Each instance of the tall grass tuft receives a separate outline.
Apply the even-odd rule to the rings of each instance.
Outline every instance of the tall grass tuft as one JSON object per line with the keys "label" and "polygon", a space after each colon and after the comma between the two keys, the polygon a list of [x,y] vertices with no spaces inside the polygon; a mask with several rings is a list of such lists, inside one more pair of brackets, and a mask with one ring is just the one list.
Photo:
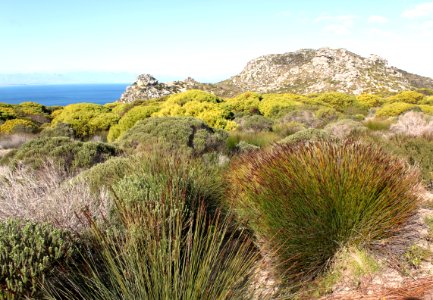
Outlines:
{"label": "tall grass tuft", "polygon": [[246,221],[266,247],[276,252],[278,267],[286,277],[295,280],[306,280],[311,279],[326,268],[340,248],[344,246],[367,247],[377,241],[394,237],[417,209],[418,199],[412,192],[419,182],[419,173],[400,160],[387,154],[378,147],[351,141],[346,141],[338,144],[327,141],[283,145],[277,146],[267,151],[256,152],[242,156],[233,162],[228,178],[230,186],[229,195],[229,205],[236,210],[240,218]]}
{"label": "tall grass tuft", "polygon": [[[130,200],[125,192],[123,198],[115,197],[115,216],[116,224],[107,228],[89,218],[93,235],[100,250],[96,255],[83,253],[86,263],[78,277],[70,278],[68,282],[62,286],[56,284],[47,287],[50,297],[66,299],[230,299],[250,298],[250,276],[256,260],[256,254],[247,235],[233,227],[233,222],[216,214],[208,217],[205,206],[201,204],[197,195],[189,189],[188,183],[181,175],[173,173],[171,178],[151,177],[143,187],[142,199]],[[191,203],[195,203],[196,207],[191,210]]]}

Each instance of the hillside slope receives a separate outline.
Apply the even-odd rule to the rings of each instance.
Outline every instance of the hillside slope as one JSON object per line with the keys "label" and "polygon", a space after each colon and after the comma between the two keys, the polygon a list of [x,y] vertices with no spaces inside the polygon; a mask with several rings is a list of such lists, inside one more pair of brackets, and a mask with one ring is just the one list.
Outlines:
{"label": "hillside slope", "polygon": [[386,60],[374,54],[366,58],[344,49],[321,48],[317,50],[309,49],[302,49],[298,51],[281,54],[264,55],[248,62],[242,72],[228,79],[215,84],[200,83],[190,78],[183,81],[178,81],[170,83],[160,83],[149,75],[140,75],[138,79],[121,97],[120,102],[130,102],[137,99],[147,99],[164,96],[194,88],[208,91],[220,96],[229,97],[247,91],[253,91],[263,93],[274,93],[289,92],[302,94],[331,91],[335,91],[355,94],[385,92],[396,92],[421,88],[433,89],[433,79],[406,72],[395,67],[389,66]]}

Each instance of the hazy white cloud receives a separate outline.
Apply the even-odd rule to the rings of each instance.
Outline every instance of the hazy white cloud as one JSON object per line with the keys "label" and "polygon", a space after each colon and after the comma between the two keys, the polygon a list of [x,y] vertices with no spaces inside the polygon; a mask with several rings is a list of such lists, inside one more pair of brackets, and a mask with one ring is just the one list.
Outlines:
{"label": "hazy white cloud", "polygon": [[408,18],[415,18],[428,16],[433,15],[433,2],[425,2],[427,3],[422,3],[417,5],[414,7],[404,11],[402,14],[403,17]]}
{"label": "hazy white cloud", "polygon": [[375,15],[368,17],[368,23],[375,24],[383,24],[388,22],[389,21],[386,17],[382,16]]}
{"label": "hazy white cloud", "polygon": [[325,24],[322,29],[325,32],[334,34],[339,35],[347,35],[351,33],[351,28],[353,27],[354,21],[356,17],[352,15],[331,16],[329,15],[322,15],[313,20],[316,23],[321,23]]}

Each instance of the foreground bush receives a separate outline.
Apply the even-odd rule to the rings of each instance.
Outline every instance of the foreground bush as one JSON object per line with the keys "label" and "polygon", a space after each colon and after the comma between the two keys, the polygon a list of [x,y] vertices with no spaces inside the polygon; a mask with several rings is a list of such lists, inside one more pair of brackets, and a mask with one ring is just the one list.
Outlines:
{"label": "foreground bush", "polygon": [[323,141],[313,143],[277,146],[268,151],[255,152],[242,156],[233,162],[231,170],[228,174],[228,181],[231,187],[229,194],[229,204],[253,230],[266,247],[277,254],[279,268],[288,278],[307,279],[312,278],[325,268],[342,246],[366,247],[377,241],[394,237],[416,211],[418,198],[412,193],[419,181],[418,173],[409,167],[404,162],[389,155],[376,147],[353,142],[339,144]]}
{"label": "foreground bush", "polygon": [[15,221],[0,223],[0,299],[18,299],[37,296],[40,291],[39,284],[44,281],[45,276],[49,274],[54,266],[59,265],[60,262],[64,263],[72,254],[72,243],[68,234],[45,224],[23,223]]}
{"label": "foreground bush", "polygon": [[[242,231],[233,231],[229,222],[216,214],[214,217],[207,217],[204,209],[199,203],[199,195],[191,191],[189,185],[177,175],[169,174],[162,176],[147,177],[140,186],[140,198],[131,197],[138,189],[125,189],[118,191],[119,198],[115,200],[119,226],[107,229],[93,222],[92,230],[101,251],[87,256],[85,267],[63,287],[56,285],[48,289],[52,297],[70,299],[221,299],[251,299],[248,289],[250,285],[249,277],[256,258],[251,242]],[[129,187],[140,178],[129,179]],[[191,202],[197,203],[196,209],[191,209]]]}
{"label": "foreground bush", "polygon": [[220,149],[225,142],[227,135],[224,131],[219,130],[215,130],[206,125],[203,121],[197,119],[184,117],[163,117],[159,118],[151,118],[140,121],[132,128],[120,137],[119,142],[120,146],[124,149],[135,149],[158,143],[164,144],[173,149],[182,149],[190,151],[194,154],[200,154]]}
{"label": "foreground bush", "polygon": [[76,141],[66,137],[55,137],[51,138],[41,138],[33,140],[24,144],[17,150],[12,152],[5,157],[2,161],[9,161],[10,166],[25,165],[37,169],[42,167],[49,161],[60,168],[68,172],[76,172],[80,170],[88,168],[109,158],[116,155],[118,151],[116,147],[104,143],[94,142],[84,142]]}

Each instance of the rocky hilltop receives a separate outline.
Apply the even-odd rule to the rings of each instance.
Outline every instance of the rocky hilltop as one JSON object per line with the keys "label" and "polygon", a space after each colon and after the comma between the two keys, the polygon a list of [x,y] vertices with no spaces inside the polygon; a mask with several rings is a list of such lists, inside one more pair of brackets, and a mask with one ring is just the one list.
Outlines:
{"label": "rocky hilltop", "polygon": [[228,79],[215,84],[200,83],[190,78],[183,81],[177,81],[170,83],[160,83],[150,75],[140,75],[137,81],[127,89],[119,101],[130,102],[136,99],[148,99],[167,95],[191,89],[202,89],[224,97],[232,96],[245,91],[254,91],[264,93],[290,92],[303,94],[330,91],[335,91],[355,94],[381,92],[396,92],[421,88],[433,89],[433,79],[413,74],[388,65],[386,60],[376,55],[366,58],[344,49],[321,48],[317,50],[309,49],[302,49],[298,51],[280,54],[265,55],[249,61],[242,72]]}
{"label": "rocky hilltop", "polygon": [[122,95],[119,101],[122,102],[128,103],[139,99],[144,100],[166,96],[172,94],[182,92],[191,89],[200,89],[202,84],[189,77],[182,81],[177,81],[166,83],[161,83],[150,74],[143,74],[138,76],[137,80],[131,85],[130,85]]}

